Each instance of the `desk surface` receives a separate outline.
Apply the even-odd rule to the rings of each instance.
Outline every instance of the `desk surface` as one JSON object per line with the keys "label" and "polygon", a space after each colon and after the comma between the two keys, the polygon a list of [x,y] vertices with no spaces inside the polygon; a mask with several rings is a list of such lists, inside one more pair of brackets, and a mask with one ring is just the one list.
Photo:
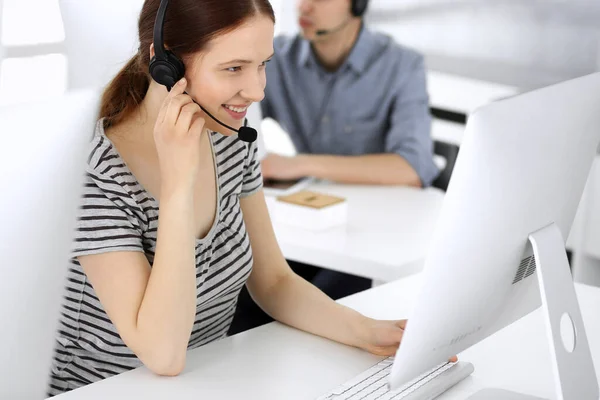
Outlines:
{"label": "desk surface", "polygon": [[[313,399],[333,388],[378,362],[381,358],[275,323],[273,323],[208,345],[190,352],[185,370],[179,377],[167,378],[155,376],[145,368],[140,368],[57,397],[61,400],[84,399],[88,400],[121,399],[233,399],[273,399],[300,400]],[[497,387],[553,399],[553,380],[542,312],[538,310],[459,355],[462,360],[469,361],[475,365],[475,373],[443,395],[438,400],[461,400],[483,387]],[[346,298],[341,302],[369,316],[382,319],[398,319],[407,317],[420,287],[421,278],[420,274]],[[585,323],[598,378],[600,381],[600,289],[577,284],[576,288]]]}
{"label": "desk surface", "polygon": [[[366,277],[380,281],[388,282],[420,271],[442,206],[444,195],[440,190],[433,188],[423,190],[403,187],[387,187],[344,185],[319,182],[309,186],[311,190],[345,197],[348,201],[348,219],[345,225],[321,231],[307,230],[288,225],[273,216],[273,224],[278,241],[284,255],[288,259]],[[271,196],[266,202],[276,201]]]}
{"label": "desk surface", "polygon": [[442,72],[429,70],[427,73],[428,89],[431,107],[441,108],[441,109],[469,114],[479,107],[496,100],[516,95],[520,90],[516,87],[498,84],[470,78],[462,77]]}

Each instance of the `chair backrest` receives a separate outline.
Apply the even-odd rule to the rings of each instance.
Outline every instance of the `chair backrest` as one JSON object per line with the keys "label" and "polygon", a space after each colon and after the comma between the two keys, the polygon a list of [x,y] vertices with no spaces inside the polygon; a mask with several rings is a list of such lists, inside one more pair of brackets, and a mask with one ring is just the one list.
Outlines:
{"label": "chair backrest", "polygon": [[432,185],[433,186],[445,191],[447,190],[450,180],[459,152],[459,147],[458,145],[438,140],[434,140],[434,154],[443,157],[445,160],[445,165]]}
{"label": "chair backrest", "polygon": [[68,89],[103,87],[114,77],[119,70],[137,51],[139,46],[137,26],[139,16],[144,0],[59,0],[65,33],[65,42],[69,66],[68,71]]}
{"label": "chair backrest", "polygon": [[0,252],[2,259],[0,263],[0,317],[2,321],[0,332],[0,399],[41,399],[45,396],[58,323],[61,298],[64,291],[69,251],[71,247],[76,214],[85,168],[86,152],[97,118],[99,94],[96,90],[74,92],[45,102],[28,103],[0,108],[0,131],[3,135],[0,151]]}

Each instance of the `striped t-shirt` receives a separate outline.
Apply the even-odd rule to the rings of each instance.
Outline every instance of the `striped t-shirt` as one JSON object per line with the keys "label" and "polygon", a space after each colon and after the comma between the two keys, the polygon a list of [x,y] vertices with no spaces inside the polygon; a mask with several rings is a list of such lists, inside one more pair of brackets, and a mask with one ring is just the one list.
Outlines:
{"label": "striped t-shirt", "polygon": [[[156,246],[159,211],[158,203],[137,181],[114,146],[106,136],[100,119],[91,145],[84,190],[77,225],[72,256],[70,262],[49,387],[49,395],[56,395],[137,367],[143,364],[124,343],[102,306],[76,257],[115,251],[130,251],[143,252],[152,266]],[[226,136],[213,132],[209,134],[217,178],[218,213],[208,234],[196,243],[197,312],[187,349],[196,348],[225,336],[233,318],[238,295],[251,271],[253,258],[239,200],[260,190],[262,181],[256,143],[247,144],[239,140],[237,136]]]}

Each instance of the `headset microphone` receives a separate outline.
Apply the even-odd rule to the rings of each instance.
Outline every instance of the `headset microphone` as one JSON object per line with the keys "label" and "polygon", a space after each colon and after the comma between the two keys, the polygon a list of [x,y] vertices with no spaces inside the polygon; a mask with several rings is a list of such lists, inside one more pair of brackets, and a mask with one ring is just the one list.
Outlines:
{"label": "headset microphone", "polygon": [[253,128],[247,126],[248,121],[246,117],[244,122],[244,126],[239,129],[239,130],[225,124],[216,118],[201,105],[192,99],[197,105],[199,105],[203,112],[207,114],[211,118],[218,123],[226,128],[235,132],[238,134],[238,138],[243,141],[248,143],[253,142],[257,139],[257,131]]}
{"label": "headset microphone", "polygon": [[322,36],[331,34],[339,31],[345,27],[351,20],[350,18],[346,20],[343,23],[336,27],[332,29],[326,30],[327,29],[318,30],[315,32],[317,36]]}
{"label": "headset microphone", "polygon": [[[149,71],[151,76],[156,82],[165,86],[168,91],[180,80],[185,76],[185,67],[183,61],[173,53],[164,47],[164,25],[168,0],[161,0],[155,23],[154,32],[154,42],[155,56],[150,60]],[[225,124],[216,118],[197,102],[192,99],[211,118],[219,124],[228,129],[238,134],[238,138],[245,142],[254,142],[257,138],[257,130],[247,126],[248,122],[246,118],[243,128],[237,129]]]}

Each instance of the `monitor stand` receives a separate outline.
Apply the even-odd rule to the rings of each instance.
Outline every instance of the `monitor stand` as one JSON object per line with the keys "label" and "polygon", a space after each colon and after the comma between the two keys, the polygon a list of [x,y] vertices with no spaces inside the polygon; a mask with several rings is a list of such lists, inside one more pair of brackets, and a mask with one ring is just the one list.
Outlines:
{"label": "monitor stand", "polygon": [[[593,363],[566,253],[563,238],[559,228],[553,223],[529,235],[536,262],[543,310],[554,375],[556,400],[598,400],[600,395]],[[475,394],[468,400],[541,400],[540,398],[497,389],[486,389]]]}

